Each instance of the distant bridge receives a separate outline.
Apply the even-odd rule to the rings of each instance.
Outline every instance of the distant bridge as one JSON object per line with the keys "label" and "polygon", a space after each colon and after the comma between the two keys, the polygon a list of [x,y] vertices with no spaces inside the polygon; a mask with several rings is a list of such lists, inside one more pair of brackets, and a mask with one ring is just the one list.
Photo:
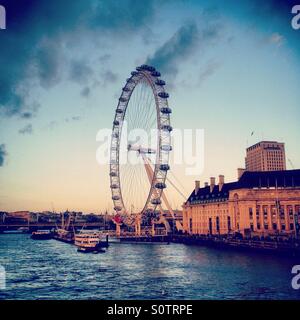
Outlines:
{"label": "distant bridge", "polygon": [[[55,222],[43,223],[37,223],[33,222],[27,223],[28,222],[20,223],[22,222],[18,223],[8,223],[0,224],[0,231],[11,230],[15,230],[21,228],[29,228],[30,230],[43,229],[50,229],[60,227],[60,224],[54,223]],[[87,222],[89,223],[81,222],[75,222],[70,224],[70,226],[76,228],[83,228],[81,227],[90,228],[96,228],[105,227],[105,223],[101,222]]]}

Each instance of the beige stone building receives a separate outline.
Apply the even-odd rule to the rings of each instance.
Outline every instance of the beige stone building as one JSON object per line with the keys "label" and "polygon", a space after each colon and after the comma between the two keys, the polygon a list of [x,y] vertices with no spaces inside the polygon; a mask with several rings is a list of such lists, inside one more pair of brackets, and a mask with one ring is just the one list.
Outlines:
{"label": "beige stone building", "polygon": [[237,182],[225,183],[224,176],[220,175],[218,183],[216,184],[215,178],[211,178],[210,184],[200,188],[200,181],[195,181],[195,189],[183,206],[183,228],[186,233],[199,235],[216,234],[230,234],[239,232],[245,235],[249,234],[263,236],[279,234],[294,237],[299,227],[298,218],[300,223],[300,170],[286,170],[282,171],[261,172],[239,171],[240,176]]}
{"label": "beige stone building", "polygon": [[284,143],[280,143],[275,141],[262,141],[247,148],[246,151],[245,166],[247,171],[279,171],[286,170],[285,148]]}

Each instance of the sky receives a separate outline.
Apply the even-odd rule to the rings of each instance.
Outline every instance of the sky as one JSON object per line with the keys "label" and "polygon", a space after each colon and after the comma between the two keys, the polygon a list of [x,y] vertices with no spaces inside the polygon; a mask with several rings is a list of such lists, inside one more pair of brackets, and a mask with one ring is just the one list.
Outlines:
{"label": "sky", "polygon": [[[119,96],[127,78],[137,65],[149,63],[159,70],[167,84],[166,89],[170,95],[169,104],[173,110],[171,122],[174,129],[204,129],[204,171],[198,175],[186,175],[186,164],[171,164],[172,173],[176,176],[180,190],[187,196],[194,189],[194,180],[200,180],[202,185],[212,176],[225,175],[225,181],[235,181],[237,176],[236,168],[244,166],[245,147],[262,140],[276,140],[285,143],[288,169],[300,168],[299,129],[300,107],[299,93],[300,73],[300,30],[294,30],[291,25],[293,5],[298,1],[278,0],[255,1],[179,0],[124,0],[120,1],[106,0],[54,0],[0,0],[0,4],[6,8],[6,30],[0,30],[0,211],[29,210],[71,210],[99,213],[113,208],[109,185],[109,165],[101,165],[95,160],[99,143],[96,139],[97,131],[106,128],[111,128]],[[170,187],[166,193],[173,208],[180,208],[185,199]]]}

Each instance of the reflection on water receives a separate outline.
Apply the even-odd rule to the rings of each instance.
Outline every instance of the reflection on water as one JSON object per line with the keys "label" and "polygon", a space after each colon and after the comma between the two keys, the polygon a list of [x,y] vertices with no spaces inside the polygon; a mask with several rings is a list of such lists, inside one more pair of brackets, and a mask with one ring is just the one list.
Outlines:
{"label": "reflection on water", "polygon": [[196,246],[187,246],[179,244],[162,245],[140,244],[111,244],[106,254],[87,254],[77,253],[76,247],[53,240],[47,241],[32,241],[28,235],[22,234],[1,234],[0,239],[0,265],[5,266],[7,279],[6,290],[0,290],[0,299],[300,299],[300,291],[293,290],[291,286],[291,269],[294,264],[300,264],[300,261],[255,254],[226,251]]}

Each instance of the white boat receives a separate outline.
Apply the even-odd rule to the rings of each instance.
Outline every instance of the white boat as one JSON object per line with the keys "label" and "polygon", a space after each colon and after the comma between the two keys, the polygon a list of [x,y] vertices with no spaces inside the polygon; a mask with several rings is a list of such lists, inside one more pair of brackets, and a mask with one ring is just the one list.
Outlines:
{"label": "white boat", "polygon": [[98,231],[83,231],[75,235],[75,244],[80,252],[105,252],[102,247],[107,247],[108,245],[107,241],[102,241],[102,234]]}

